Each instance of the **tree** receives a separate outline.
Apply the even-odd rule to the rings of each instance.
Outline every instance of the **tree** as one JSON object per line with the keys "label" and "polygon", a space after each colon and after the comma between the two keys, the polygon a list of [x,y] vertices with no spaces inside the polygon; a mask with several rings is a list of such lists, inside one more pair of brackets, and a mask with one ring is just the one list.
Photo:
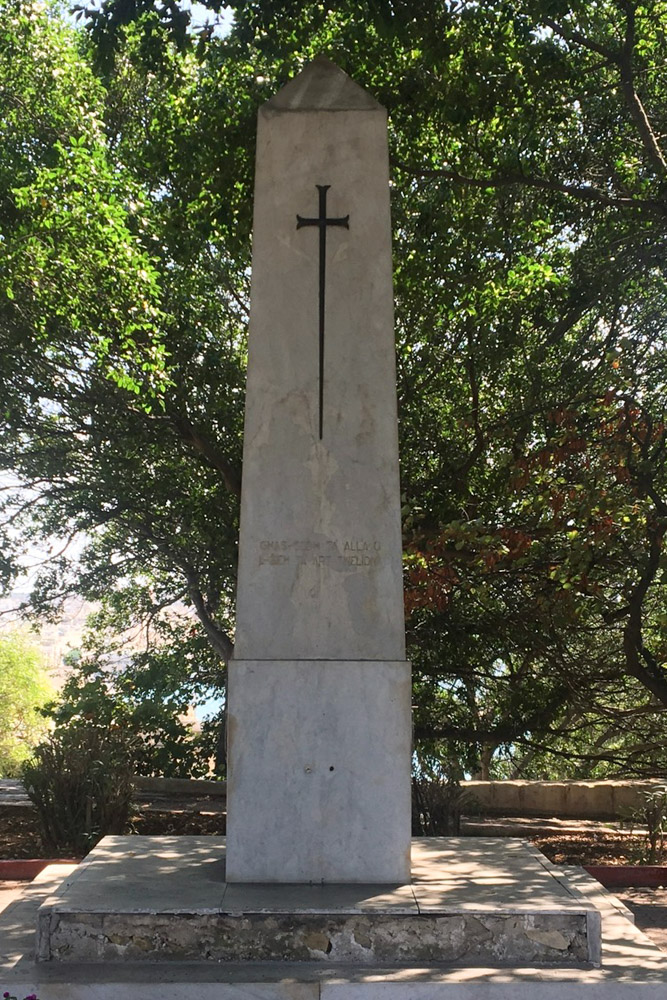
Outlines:
{"label": "tree", "polygon": [[[665,3],[610,0],[594,5],[553,2],[408,4],[378,0],[328,9],[312,4],[238,2],[230,36],[190,35],[180,6],[110,0],[89,19],[89,41],[75,39],[52,16],[6,17],[5,37],[20,37],[11,59],[0,57],[0,79],[15,113],[3,177],[9,298],[3,305],[1,378],[10,395],[0,452],[27,491],[4,508],[23,538],[88,532],[92,540],[78,562],[64,554],[35,592],[34,605],[43,609],[69,589],[117,603],[131,590],[132,615],[142,621],[179,599],[190,603],[209,642],[223,661],[231,651],[240,458],[254,114],[257,106],[322,49],[386,104],[390,111],[399,386],[408,634],[416,681],[416,735],[424,752],[454,756],[460,768],[488,773],[498,756],[519,757],[587,728],[601,738],[616,704],[635,727],[630,743],[582,747],[578,766],[623,768],[637,745],[646,748],[634,764],[645,769],[663,735],[667,694],[667,619],[663,620],[667,483],[665,465],[665,161]],[[72,174],[85,200],[98,191],[99,213],[88,226],[69,198]],[[59,260],[75,260],[83,291],[75,294],[59,279]],[[86,130],[79,125],[82,90],[89,91]],[[109,212],[118,240],[93,221]],[[34,262],[48,275],[34,291]],[[74,149],[78,151],[69,165],[57,148]],[[25,338],[32,348],[20,357],[16,345]],[[46,239],[50,219],[58,237]]]}
{"label": "tree", "polygon": [[[219,654],[228,655],[231,642],[209,613],[229,601],[233,586],[234,535],[239,487],[238,474],[213,436],[228,437],[233,454],[238,458],[242,351],[237,305],[215,308],[216,293],[229,276],[204,235],[194,238],[178,193],[173,204],[163,188],[169,179],[136,157],[152,158],[135,134],[144,127],[147,102],[160,88],[122,62],[113,88],[104,93],[64,25],[34,13],[15,17],[16,45],[4,49],[6,102],[18,110],[7,126],[14,138],[5,175],[5,199],[10,206],[4,235],[6,272],[11,278],[3,322],[5,425],[2,452],[4,467],[17,470],[23,489],[19,496],[6,487],[5,521],[16,533],[5,536],[6,576],[18,570],[8,557],[19,539],[45,540],[58,535],[65,543],[36,587],[33,604],[43,612],[73,589],[96,598],[112,581],[151,580],[157,602],[175,603],[184,592],[193,604]],[[183,109],[154,122],[156,147],[170,145],[165,133],[178,126]],[[66,541],[84,531],[92,538],[81,559],[68,560]],[[186,98],[196,69],[194,65],[177,73],[175,105]],[[134,150],[137,179],[122,166],[125,142]],[[25,102],[30,95],[41,104],[41,120]],[[170,278],[166,289],[157,282],[157,266]],[[215,431],[198,426],[204,410]],[[212,383],[211,370],[221,375],[225,390]],[[32,79],[36,72],[52,83],[50,87]],[[79,104],[87,94],[85,119]]]}
{"label": "tree", "polygon": [[43,664],[38,648],[19,633],[0,633],[0,716],[2,723],[0,734],[0,777],[18,777],[22,762],[30,756],[31,751],[49,727],[44,715],[40,710],[53,696],[53,688]]}
{"label": "tree", "polygon": [[[69,655],[69,675],[58,700],[49,707],[49,714],[59,733],[80,725],[84,731],[98,730],[102,733],[119,727],[127,738],[127,753],[134,775],[183,777],[208,777],[213,762],[224,772],[224,716],[220,709],[198,727],[193,727],[192,708],[205,705],[212,711],[211,702],[220,694],[224,673],[219,658],[191,615],[173,613],[161,620],[154,615],[149,636],[143,629],[142,644],[120,622],[128,617],[109,603],[91,616],[85,648]],[[129,594],[125,592],[123,606],[127,611]]]}

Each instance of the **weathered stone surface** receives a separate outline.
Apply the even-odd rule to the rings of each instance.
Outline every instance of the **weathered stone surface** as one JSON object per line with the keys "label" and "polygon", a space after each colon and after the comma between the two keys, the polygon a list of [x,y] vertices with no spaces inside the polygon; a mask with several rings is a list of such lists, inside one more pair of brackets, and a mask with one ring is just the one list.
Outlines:
{"label": "weathered stone surface", "polygon": [[599,961],[599,912],[550,870],[528,846],[518,841],[426,838],[415,841],[415,868],[412,881],[404,885],[339,885],[227,884],[218,859],[224,854],[224,838],[193,838],[109,837],[98,846],[72,880],[40,909],[38,936],[40,960],[57,962],[296,962],[367,967],[444,963],[466,966],[501,965],[565,966]]}
{"label": "weathered stone surface", "polygon": [[461,913],[421,916],[378,914],[212,914],[175,911],[171,913],[54,914],[50,932],[50,958],[57,961],[273,961],[340,962],[366,965],[409,964],[439,962],[477,965],[490,963],[515,964],[586,964],[589,958],[585,914],[515,914]]}
{"label": "weathered stone surface", "polygon": [[408,666],[405,656],[388,159],[385,110],[331,62],[319,57],[260,110],[258,128],[249,347],[240,532],[235,657],[229,666],[228,789],[228,880],[237,882],[406,881],[409,875],[411,733]]}
{"label": "weathered stone surface", "polygon": [[[250,330],[237,605],[236,659],[402,660],[405,656],[401,561],[401,542],[386,111],[327,60],[315,62],[288,86],[307,90],[314,81],[319,103],[308,102],[309,110],[277,110],[283,91],[260,111],[256,170]],[[319,434],[319,240],[317,227],[297,229],[297,216],[318,217],[318,185],[327,185],[327,217],[349,217],[349,228],[330,226],[327,235],[322,438]],[[342,100],[348,94],[366,96],[364,107]]]}
{"label": "weathered stone surface", "polygon": [[265,106],[267,110],[316,110],[339,111],[362,110],[378,110],[382,108],[376,100],[327,58],[321,55],[314,59],[308,68],[308,72],[301,73],[282,88]]}
{"label": "weathered stone surface", "polygon": [[406,662],[297,661],[288,662],[243,661],[229,664],[229,712],[230,756],[227,879],[232,882],[408,882],[410,867],[410,732],[404,723],[410,712],[410,669]]}

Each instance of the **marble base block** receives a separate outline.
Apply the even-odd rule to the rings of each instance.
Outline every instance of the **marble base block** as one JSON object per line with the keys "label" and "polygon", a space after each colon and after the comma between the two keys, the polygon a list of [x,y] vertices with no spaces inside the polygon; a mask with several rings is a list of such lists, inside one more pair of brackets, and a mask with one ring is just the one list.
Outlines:
{"label": "marble base block", "polygon": [[214,837],[106,837],[66,885],[42,905],[38,917],[38,961],[55,963],[200,962],[275,962],[376,967],[446,962],[472,968],[494,964],[502,966],[597,966],[600,961],[600,913],[573,888],[538,853],[519,841],[426,839],[414,840],[411,880],[401,885],[336,885],[228,884],[224,872],[225,839]]}
{"label": "marble base block", "polygon": [[281,661],[249,660],[229,664],[227,882],[342,883],[401,883],[410,880],[410,665],[404,661]]}

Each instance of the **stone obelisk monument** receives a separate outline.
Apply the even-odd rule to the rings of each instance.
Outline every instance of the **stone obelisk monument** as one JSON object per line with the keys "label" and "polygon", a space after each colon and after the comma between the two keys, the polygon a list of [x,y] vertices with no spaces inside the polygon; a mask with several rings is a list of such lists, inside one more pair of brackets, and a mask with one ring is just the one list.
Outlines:
{"label": "stone obelisk monument", "polygon": [[405,659],[386,111],[367,93],[325,58],[319,57],[260,109],[257,147],[250,329],[235,656],[229,667],[229,751],[227,877],[229,882],[406,882],[410,874],[410,669]]}
{"label": "stone obelisk monument", "polygon": [[[624,981],[638,1000],[656,1000],[663,984],[654,979],[658,958],[644,963],[645,985],[626,960],[645,951],[635,937],[619,952],[618,916],[610,917],[612,968],[592,977],[587,970],[600,963],[600,913],[582,888],[567,889],[567,880],[519,840],[485,838],[468,848],[457,838],[422,838],[415,844],[414,881],[410,882],[410,678],[404,650],[386,122],[384,109],[331,63],[319,58],[259,111],[251,318],[241,526],[236,655],[229,668],[229,747],[227,883],[221,880],[222,837],[106,837],[78,872],[44,902],[38,914],[37,961],[85,963],[152,963],[142,976],[103,973],[96,996],[144,995],[150,978],[174,996],[336,996],[373,1000],[387,987],[393,997],[525,996],[567,998],[622,996]],[[81,996],[61,973],[42,981],[49,998],[53,984]],[[193,975],[192,962],[208,962],[213,971]]]}

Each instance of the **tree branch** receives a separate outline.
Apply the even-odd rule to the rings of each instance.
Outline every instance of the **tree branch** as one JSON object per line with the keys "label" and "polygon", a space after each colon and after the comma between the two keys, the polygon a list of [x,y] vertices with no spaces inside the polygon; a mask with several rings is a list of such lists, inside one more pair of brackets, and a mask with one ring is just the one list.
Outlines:
{"label": "tree branch", "polygon": [[624,98],[648,156],[653,166],[663,175],[667,173],[667,163],[658,144],[657,138],[652,128],[634,83],[633,55],[635,40],[635,4],[624,1],[621,5],[626,13],[626,22],[623,46],[617,50],[603,45],[577,31],[548,18],[543,19],[545,24],[567,41],[573,42],[600,55],[609,63],[619,68],[620,85]]}
{"label": "tree branch", "polygon": [[240,496],[241,490],[241,478],[238,472],[210,439],[187,420],[179,416],[173,416],[172,422],[182,439],[189,444],[214,468],[221,474],[228,490],[236,496]]}
{"label": "tree branch", "polygon": [[635,39],[635,12],[634,5],[630,3],[623,3],[626,13],[626,27],[624,44],[618,60],[620,75],[621,89],[633,120],[636,126],[649,159],[653,166],[664,176],[667,172],[667,163],[661,151],[656,137],[634,84],[633,54]]}
{"label": "tree branch", "polygon": [[473,423],[475,443],[464,462],[456,470],[457,476],[466,476],[477,460],[483,453],[487,445],[487,441],[479,421],[480,410],[479,387],[474,357],[474,347],[472,330],[468,329],[467,333],[468,347],[465,362],[469,382],[471,398],[471,414]]}
{"label": "tree branch", "polygon": [[635,678],[663,704],[667,706],[667,675],[648,652],[643,642],[642,623],[643,601],[658,572],[664,537],[667,530],[667,521],[662,519],[649,526],[649,549],[647,562],[641,575],[629,598],[628,604],[629,616],[623,632],[623,645],[628,673]]}
{"label": "tree branch", "polygon": [[571,29],[565,25],[546,17],[542,19],[544,24],[566,41],[572,42],[600,55],[606,60],[610,62],[617,63],[619,58],[619,53],[613,49],[599,43],[580,32],[575,29]]}
{"label": "tree branch", "polygon": [[223,659],[227,663],[233,654],[234,646],[230,638],[217,624],[210,615],[203,596],[200,590],[196,572],[190,567],[183,567],[188,585],[188,592],[198,616],[213,647]]}
{"label": "tree branch", "polygon": [[564,194],[582,200],[616,208],[631,209],[643,208],[667,214],[667,205],[662,200],[612,196],[601,190],[590,185],[570,183],[518,173],[510,173],[479,178],[466,176],[450,168],[434,169],[422,168],[407,164],[392,158],[392,165],[398,169],[416,177],[429,178],[441,178],[449,180],[456,184],[481,188],[498,188],[514,186],[532,187]]}

